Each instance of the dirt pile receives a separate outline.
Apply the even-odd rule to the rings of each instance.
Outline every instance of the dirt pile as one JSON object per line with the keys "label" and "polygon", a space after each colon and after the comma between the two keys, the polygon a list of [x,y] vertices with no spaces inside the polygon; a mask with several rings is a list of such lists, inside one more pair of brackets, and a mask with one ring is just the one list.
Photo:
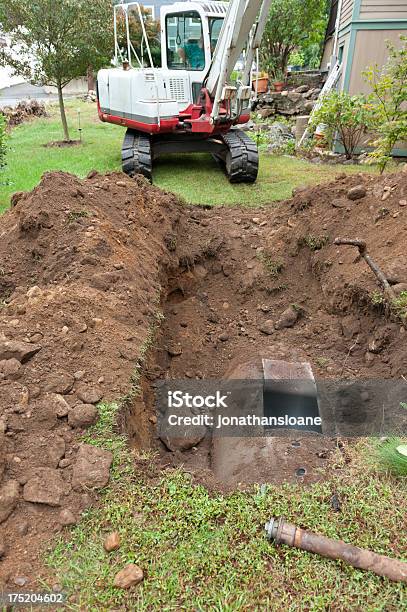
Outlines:
{"label": "dirt pile", "polygon": [[11,128],[16,126],[34,117],[46,117],[47,115],[45,104],[37,100],[33,99],[34,100],[24,101],[20,102],[16,107],[4,107],[1,112],[6,117],[7,125]]}
{"label": "dirt pile", "polygon": [[91,501],[89,489],[103,487],[109,480],[110,453],[78,443],[79,434],[97,419],[95,403],[119,398],[129,391],[129,381],[154,324],[166,267],[172,265],[171,241],[180,217],[180,208],[174,198],[148,185],[143,179],[133,181],[120,174],[94,175],[82,181],[67,174],[53,173],[44,176],[38,187],[28,194],[19,193],[14,196],[12,209],[1,218],[0,244],[0,530],[9,550],[0,565],[1,580],[6,581],[16,568],[25,575],[39,542],[49,533],[65,524],[67,512],[73,522]]}
{"label": "dirt pile", "polygon": [[[118,173],[103,176],[93,173],[84,181],[62,173],[47,174],[33,192],[13,196],[13,208],[0,221],[0,552],[0,580],[9,585],[22,575],[32,587],[39,572],[34,563],[45,537],[76,520],[95,497],[93,491],[108,483],[112,454],[80,442],[80,434],[98,419],[95,404],[115,400],[128,393],[135,366],[141,361],[156,327],[156,339],[145,361],[141,383],[142,391],[121,417],[131,445],[158,448],[165,466],[182,464],[209,483],[211,468],[211,438],[205,430],[198,445],[195,439],[170,453],[155,431],[162,418],[154,404],[154,385],[164,378],[201,379],[229,377],[230,371],[262,358],[309,361],[316,377],[399,377],[407,368],[406,332],[398,321],[388,319],[371,296],[380,289],[375,278],[354,249],[332,245],[337,236],[366,239],[369,252],[396,287],[407,283],[405,254],[407,174],[401,173],[382,178],[342,177],[330,185],[298,190],[292,199],[273,208],[247,209],[181,207],[174,197],[148,185],[143,179],[132,180]],[[326,467],[337,442],[324,439],[313,445],[301,444],[301,437],[282,442],[278,450],[284,464],[278,468],[291,480],[312,481]],[[262,477],[253,469],[252,480]],[[271,468],[270,479],[279,479]]]}

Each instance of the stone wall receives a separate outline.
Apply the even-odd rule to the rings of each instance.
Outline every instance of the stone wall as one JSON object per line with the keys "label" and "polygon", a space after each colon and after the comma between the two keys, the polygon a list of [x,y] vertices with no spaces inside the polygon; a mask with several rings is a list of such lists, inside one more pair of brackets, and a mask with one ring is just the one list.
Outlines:
{"label": "stone wall", "polygon": [[257,106],[257,110],[261,117],[265,118],[277,115],[293,116],[310,114],[320,93],[325,81],[326,75],[319,73],[292,73],[287,77],[285,89],[281,92],[269,91],[268,93],[260,95]]}

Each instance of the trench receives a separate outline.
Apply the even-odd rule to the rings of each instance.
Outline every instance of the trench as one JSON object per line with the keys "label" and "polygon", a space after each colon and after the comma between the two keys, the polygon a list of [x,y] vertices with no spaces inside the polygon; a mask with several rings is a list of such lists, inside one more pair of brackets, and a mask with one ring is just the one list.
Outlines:
{"label": "trench", "polygon": [[[182,466],[205,483],[214,483],[226,488],[258,482],[298,482],[306,484],[329,477],[333,457],[343,446],[340,440],[302,431],[290,431],[289,436],[244,439],[230,438],[215,443],[208,431],[204,439],[187,449],[169,449],[157,433],[163,415],[157,407],[157,386],[165,380],[204,381],[236,377],[243,380],[262,376],[262,358],[309,363],[315,376],[329,377],[347,367],[347,373],[357,371],[361,373],[364,365],[364,351],[361,345],[348,355],[352,340],[344,336],[341,330],[342,315],[325,311],[320,286],[310,264],[309,256],[301,253],[280,274],[271,276],[256,252],[262,242],[262,232],[258,229],[249,237],[250,245],[242,262],[242,240],[235,230],[236,214],[231,211],[210,211],[202,210],[187,234],[178,237],[181,254],[178,267],[167,271],[161,306],[163,318],[154,343],[146,358],[140,382],[140,393],[127,409],[124,418],[124,428],[132,446],[139,449],[156,451],[162,466]],[[265,333],[265,324],[271,317],[274,321],[284,309],[297,298],[300,291],[302,295],[301,305],[305,313],[295,325],[286,329]],[[355,317],[365,317],[366,326],[374,325],[372,316],[355,312]],[[210,227],[225,223],[225,227],[210,234]],[[321,354],[331,366],[331,372],[322,363]]]}

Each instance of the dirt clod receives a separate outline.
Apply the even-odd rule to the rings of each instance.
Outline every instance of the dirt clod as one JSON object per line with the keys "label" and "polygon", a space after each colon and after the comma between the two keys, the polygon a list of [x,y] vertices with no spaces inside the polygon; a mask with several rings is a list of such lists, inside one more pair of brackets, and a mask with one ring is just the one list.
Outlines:
{"label": "dirt clod", "polygon": [[61,500],[64,493],[65,485],[60,474],[57,470],[49,468],[36,468],[33,474],[28,480],[24,487],[23,496],[25,501],[43,504],[56,507],[61,505]]}
{"label": "dirt clod", "polygon": [[98,416],[98,412],[93,404],[77,404],[69,411],[68,416],[68,422],[72,427],[83,428],[87,428],[95,424],[97,420]]}
{"label": "dirt clod", "polygon": [[19,483],[15,480],[8,480],[0,489],[0,524],[4,522],[8,518],[15,508],[17,504],[19,497]]}
{"label": "dirt clod", "polygon": [[120,538],[119,534],[116,530],[115,532],[110,533],[106,538],[104,542],[104,548],[107,552],[111,552],[118,549],[120,546]]}
{"label": "dirt clod", "polygon": [[108,484],[110,475],[109,471],[112,463],[113,457],[111,452],[86,444],[81,444],[73,470],[72,485],[75,490],[79,490],[89,488],[102,488]]}
{"label": "dirt clod", "polygon": [[143,570],[138,566],[134,564],[128,564],[121,570],[117,573],[114,579],[114,586],[118,588],[124,589],[128,589],[138,584],[143,580],[144,576]]}

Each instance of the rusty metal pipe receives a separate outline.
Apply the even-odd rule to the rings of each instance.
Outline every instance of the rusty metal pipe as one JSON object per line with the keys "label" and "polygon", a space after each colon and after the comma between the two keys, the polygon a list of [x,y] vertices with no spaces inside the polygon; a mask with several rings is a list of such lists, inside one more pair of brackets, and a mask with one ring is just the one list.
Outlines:
{"label": "rusty metal pipe", "polygon": [[287,522],[282,517],[278,519],[271,518],[265,526],[267,538],[277,544],[284,544],[310,552],[316,553],[324,557],[341,560],[356,568],[371,571],[379,575],[384,576],[393,581],[407,582],[407,563],[357,547],[339,540],[335,540],[297,527]]}

